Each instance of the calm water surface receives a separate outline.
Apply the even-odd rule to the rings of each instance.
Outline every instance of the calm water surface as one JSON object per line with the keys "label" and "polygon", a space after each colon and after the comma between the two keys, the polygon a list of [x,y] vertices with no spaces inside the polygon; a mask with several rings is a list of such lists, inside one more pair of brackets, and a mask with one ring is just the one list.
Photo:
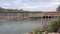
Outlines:
{"label": "calm water surface", "polygon": [[42,18],[44,19],[41,18],[39,19],[30,19],[26,20],[28,19],[23,20],[19,20],[15,21],[4,20],[0,19],[0,34],[19,34],[27,32],[33,32],[35,28],[39,27],[40,28],[41,28],[46,25],[51,24],[49,23],[55,19],[51,18],[53,19],[48,19]]}

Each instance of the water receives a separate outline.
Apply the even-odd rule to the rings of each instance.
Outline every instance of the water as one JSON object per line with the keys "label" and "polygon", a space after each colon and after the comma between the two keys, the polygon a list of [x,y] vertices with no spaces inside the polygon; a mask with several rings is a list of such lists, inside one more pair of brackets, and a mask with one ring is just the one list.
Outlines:
{"label": "water", "polygon": [[47,25],[55,19],[51,18],[53,19],[47,19],[42,18],[38,19],[30,19],[26,20],[28,19],[15,21],[4,20],[0,20],[0,34],[19,34],[27,32],[33,32],[35,28],[39,28],[37,27],[41,28],[46,25]]}

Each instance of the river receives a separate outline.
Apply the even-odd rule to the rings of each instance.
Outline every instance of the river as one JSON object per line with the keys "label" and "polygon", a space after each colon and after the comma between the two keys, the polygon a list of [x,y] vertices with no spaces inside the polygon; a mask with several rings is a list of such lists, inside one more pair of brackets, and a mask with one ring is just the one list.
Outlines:
{"label": "river", "polygon": [[54,19],[52,18],[40,18],[38,19],[27,19],[21,20],[13,21],[2,19],[0,19],[0,34],[19,34],[27,32],[33,32],[35,28],[39,28],[38,27],[42,29],[42,27],[47,25],[51,23]]}

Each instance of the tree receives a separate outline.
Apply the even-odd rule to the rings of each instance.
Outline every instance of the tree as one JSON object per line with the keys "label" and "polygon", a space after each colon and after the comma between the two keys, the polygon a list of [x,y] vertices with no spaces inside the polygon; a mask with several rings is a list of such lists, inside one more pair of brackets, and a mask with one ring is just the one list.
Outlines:
{"label": "tree", "polygon": [[4,12],[6,10],[4,8],[0,7],[0,12]]}
{"label": "tree", "polygon": [[22,12],[25,10],[21,9],[18,11]]}
{"label": "tree", "polygon": [[60,11],[60,4],[59,7],[58,6],[57,11]]}
{"label": "tree", "polygon": [[24,10],[23,9],[17,10],[19,9],[7,9],[0,7],[0,12],[24,12]]}

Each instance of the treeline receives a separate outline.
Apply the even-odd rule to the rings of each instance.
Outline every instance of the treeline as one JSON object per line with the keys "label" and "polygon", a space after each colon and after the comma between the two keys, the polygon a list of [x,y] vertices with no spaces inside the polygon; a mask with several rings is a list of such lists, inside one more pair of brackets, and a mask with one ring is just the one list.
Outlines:
{"label": "treeline", "polygon": [[7,9],[0,7],[0,12],[24,12],[24,10],[23,9],[17,10],[19,9]]}
{"label": "treeline", "polygon": [[[0,7],[0,12],[31,12],[29,11],[24,11],[23,9],[17,10],[19,9],[7,9]],[[56,11],[60,12],[60,5],[59,5],[56,10]]]}

